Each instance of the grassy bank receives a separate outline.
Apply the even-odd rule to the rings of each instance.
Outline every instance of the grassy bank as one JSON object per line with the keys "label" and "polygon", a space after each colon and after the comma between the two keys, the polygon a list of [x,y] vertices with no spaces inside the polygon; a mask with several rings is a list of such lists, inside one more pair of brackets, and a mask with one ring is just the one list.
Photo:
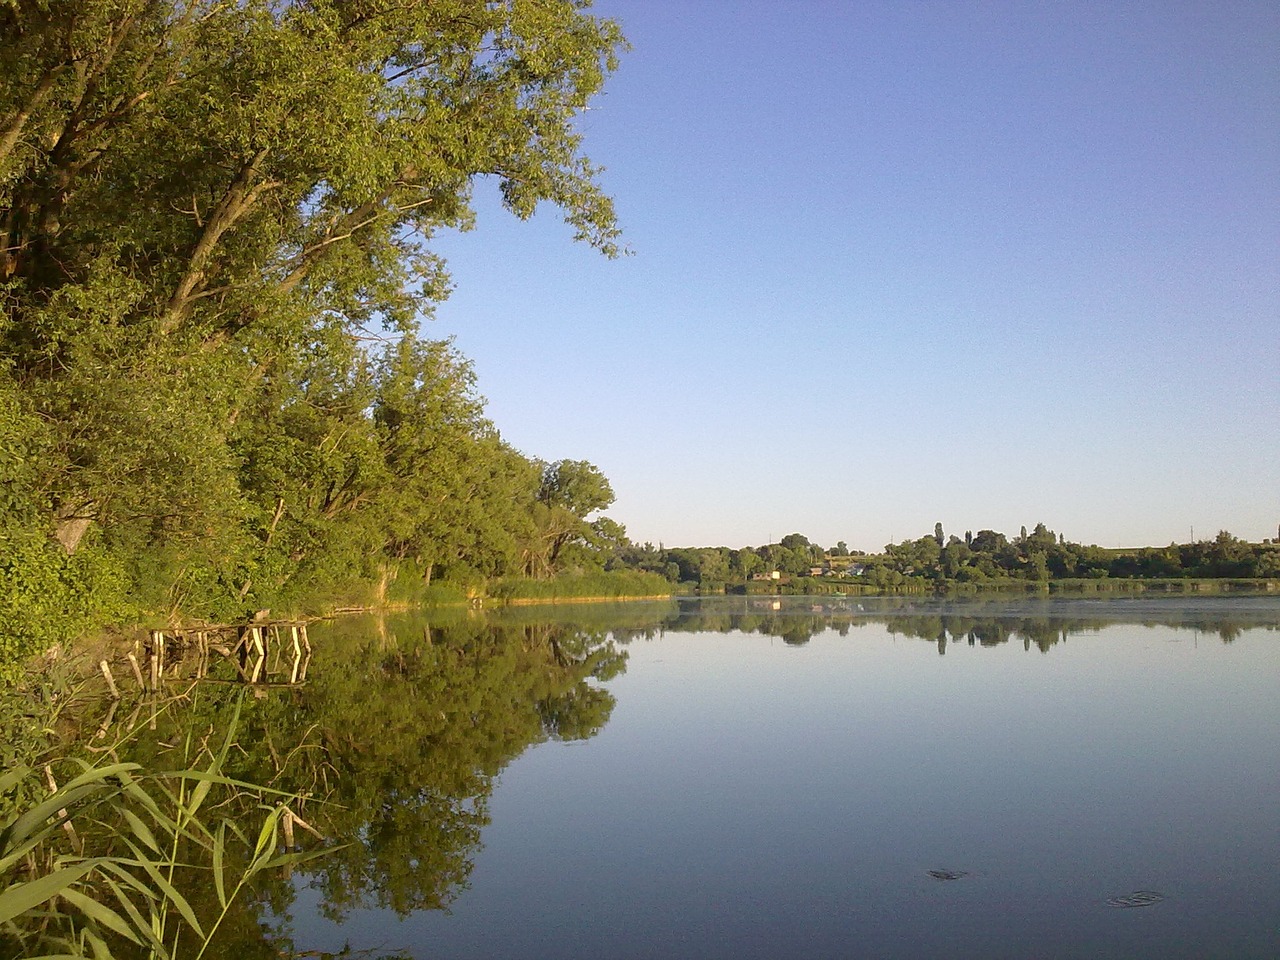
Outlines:
{"label": "grassy bank", "polygon": [[600,571],[585,574],[567,575],[545,580],[534,580],[523,578],[506,578],[490,582],[483,593],[487,598],[512,603],[547,602],[562,600],[612,600],[626,598],[657,598],[670,596],[673,592],[673,584],[657,574],[635,571]]}

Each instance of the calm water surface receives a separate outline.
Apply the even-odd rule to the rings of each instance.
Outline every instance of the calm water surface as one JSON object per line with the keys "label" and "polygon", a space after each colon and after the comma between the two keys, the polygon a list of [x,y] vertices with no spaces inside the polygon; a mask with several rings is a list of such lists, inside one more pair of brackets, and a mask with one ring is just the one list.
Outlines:
{"label": "calm water surface", "polygon": [[[379,754],[384,739],[408,737],[421,790],[371,766],[367,793],[376,800],[340,873],[294,878],[296,900],[286,913],[296,949],[453,958],[885,957],[1280,958],[1280,598],[983,602],[728,599],[520,614],[479,649],[474,624],[434,626],[408,617],[377,626],[380,673],[401,708],[406,697],[439,698],[441,725],[427,732],[374,704],[353,755]],[[517,663],[488,678],[489,658],[512,644],[578,674],[529,688],[525,701],[490,704]],[[1107,904],[1138,891],[1155,891],[1161,902],[1126,908]],[[487,679],[458,706],[459,684],[471,675]],[[442,657],[456,667],[443,681],[431,672]],[[936,880],[930,870],[964,875]]]}

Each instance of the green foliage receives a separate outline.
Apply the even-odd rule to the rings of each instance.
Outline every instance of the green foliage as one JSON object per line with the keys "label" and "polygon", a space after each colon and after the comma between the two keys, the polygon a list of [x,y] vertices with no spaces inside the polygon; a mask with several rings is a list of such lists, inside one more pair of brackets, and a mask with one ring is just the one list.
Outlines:
{"label": "green foliage", "polygon": [[533,580],[526,578],[510,578],[497,581],[489,585],[488,594],[495,599],[510,600],[545,600],[587,598],[659,597],[669,595],[671,591],[670,581],[658,575],[641,571],[618,570],[614,571],[598,571],[586,574],[562,576],[546,580]]}
{"label": "green foliage", "polygon": [[[835,590],[851,593],[997,590],[1100,589],[1099,581],[1140,581],[1148,586],[1127,589],[1169,589],[1181,580],[1188,589],[1209,589],[1191,586],[1215,581],[1224,589],[1232,582],[1255,588],[1280,581],[1280,542],[1247,543],[1222,530],[1213,541],[1133,550],[1110,550],[1071,542],[1039,523],[1012,541],[1004,534],[987,529],[946,537],[939,522],[932,533],[886,546],[882,555],[852,554],[842,542],[827,552],[799,534],[788,534],[781,542],[732,550],[722,547],[655,548],[652,544],[628,544],[614,553],[617,565],[657,573],[689,590],[757,594],[828,593]],[[822,578],[810,577],[812,569],[823,567]]]}
{"label": "green foliage", "polygon": [[388,563],[411,562],[425,586],[440,574],[460,583],[519,572],[550,577],[565,565],[600,567],[623,534],[592,529],[585,518],[613,500],[606,479],[583,460],[545,467],[510,448],[485,419],[470,366],[449,344],[418,337],[415,325],[448,291],[448,274],[429,246],[439,230],[469,227],[474,180],[494,178],[511,213],[528,218],[543,201],[559,207],[577,236],[611,256],[620,252],[613,208],[583,150],[575,119],[601,87],[624,44],[617,26],[574,0],[503,4],[474,0],[408,5],[297,4],[98,0],[59,5],[17,0],[0,7],[0,537],[6,579],[0,589],[0,662],[7,663],[100,621],[129,616],[234,618],[251,608],[307,606],[313,597],[385,590]]}
{"label": "green foliage", "polygon": [[[1040,523],[1011,542],[1005,535],[986,529],[963,540],[953,536],[939,552],[935,550],[937,536],[887,545],[883,556],[869,559],[866,578],[880,587],[896,588],[910,582],[940,585],[975,584],[988,588],[1021,583],[1080,589],[1146,589],[1165,582],[1212,580],[1260,581],[1276,575],[1279,551],[1274,543],[1249,544],[1222,530],[1214,540],[1159,548],[1109,549],[1072,543]],[[1147,587],[1101,587],[1099,581],[1142,581]]]}
{"label": "green foliage", "polygon": [[27,659],[60,641],[68,640],[93,624],[129,616],[134,611],[126,597],[126,582],[117,560],[97,550],[84,550],[70,557],[47,537],[41,537],[19,527],[0,530],[0,683],[15,681]]}
{"label": "green foliage", "polygon": [[[0,795],[16,792],[32,798],[11,808],[0,823],[0,948],[16,948],[23,956],[112,957],[126,943],[160,960],[186,955],[203,957],[235,900],[263,874],[310,860],[314,855],[278,853],[280,825],[289,797],[227,777],[223,771],[238,728],[238,700],[220,747],[206,750],[203,765],[192,752],[184,768],[159,772],[114,759],[121,742],[92,763],[76,757],[46,764],[43,775],[25,765],[10,767],[0,778]],[[218,907],[203,923],[180,888],[179,872],[189,872],[198,860],[205,884],[216,893]],[[241,819],[211,812],[228,798],[252,798],[260,813],[257,833],[246,833]],[[53,777],[54,766],[67,770],[62,785],[43,795],[39,787],[23,790],[30,782]],[[237,870],[231,865],[241,851],[246,855]]]}
{"label": "green foliage", "polygon": [[[882,622],[892,634],[936,643],[942,655],[949,644],[991,647],[1021,640],[1025,651],[1035,648],[1044,654],[1072,633],[1095,632],[1116,621],[1114,611],[1103,617],[1093,617],[1067,605],[1056,611],[1046,606],[1041,614],[1021,613],[1004,598],[969,599],[953,604],[924,603],[913,597],[881,597],[865,607],[839,600],[815,603],[809,595],[792,599],[736,597],[724,602],[714,598],[681,606],[661,622],[662,631],[694,632],[738,632],[775,636],[792,645],[801,645],[822,632],[835,631],[844,637],[851,627]],[[1224,609],[1211,613],[1189,613],[1186,607],[1170,606],[1160,614],[1151,606],[1131,615],[1149,625],[1159,623],[1218,634],[1224,642],[1231,642],[1244,629],[1267,621],[1265,612],[1256,619],[1246,608]]]}
{"label": "green foliage", "polygon": [[395,581],[395,585],[388,593],[388,600],[405,604],[427,606],[464,604],[470,599],[466,587],[446,581],[436,580],[424,584],[419,578],[411,576],[401,576]]}
{"label": "green foliage", "polygon": [[608,507],[614,500],[613,492],[608,481],[595,466],[585,461],[562,460],[548,465],[544,468],[538,495],[538,499],[549,507],[562,507],[581,518]]}

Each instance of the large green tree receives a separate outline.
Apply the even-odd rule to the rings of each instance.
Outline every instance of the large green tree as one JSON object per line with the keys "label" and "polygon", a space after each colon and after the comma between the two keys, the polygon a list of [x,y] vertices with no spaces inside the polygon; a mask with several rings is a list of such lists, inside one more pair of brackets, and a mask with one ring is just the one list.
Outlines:
{"label": "large green tree", "polygon": [[[535,576],[544,576],[554,571],[565,549],[575,544],[592,543],[597,539],[597,532],[587,520],[590,515],[606,508],[614,501],[614,495],[608,480],[597,467],[586,461],[562,460],[544,465],[534,507],[534,534],[526,543],[524,554],[525,573]],[[624,537],[620,528],[611,535],[615,541]]]}
{"label": "large green tree", "polygon": [[[317,575],[381,554],[492,568],[518,555],[533,519],[492,522],[476,492],[489,484],[533,514],[537,474],[484,423],[466,365],[449,347],[415,338],[415,326],[448,291],[448,277],[430,242],[441,229],[469,227],[471,189],[477,178],[493,178],[510,212],[528,218],[544,200],[560,208],[578,238],[613,256],[619,250],[614,211],[583,148],[574,120],[613,69],[623,41],[615,22],[591,15],[589,0],[240,0],[0,0],[0,513],[0,548],[11,558],[21,541],[27,597],[68,581],[66,558],[104,551],[169,587],[164,602],[175,609],[197,592],[252,600],[309,565]],[[27,602],[4,594],[0,613]]]}
{"label": "large green tree", "polygon": [[66,548],[75,549],[88,521],[118,522],[150,509],[190,516],[235,500],[225,475],[224,435],[245,394],[324,329],[410,328],[426,302],[444,294],[446,279],[426,243],[440,227],[467,225],[470,185],[477,175],[498,177],[507,207],[526,218],[543,199],[561,205],[579,237],[614,253],[617,233],[610,201],[599,189],[571,120],[600,87],[622,41],[614,23],[587,15],[585,3],[559,0],[415,2],[244,2],[116,0],[58,3],[16,0],[0,7],[0,270],[9,283],[3,347],[30,407],[44,418],[48,452],[42,487]]}

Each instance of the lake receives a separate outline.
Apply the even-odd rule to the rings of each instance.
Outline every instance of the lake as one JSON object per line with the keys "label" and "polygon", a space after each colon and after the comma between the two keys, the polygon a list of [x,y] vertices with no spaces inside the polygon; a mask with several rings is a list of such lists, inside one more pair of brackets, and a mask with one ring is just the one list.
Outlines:
{"label": "lake", "polygon": [[298,952],[352,949],[419,958],[658,957],[1266,957],[1280,957],[1280,598],[943,600],[725,597],[650,603],[545,608],[345,621],[312,632],[317,654],[309,689],[275,709],[336,725],[323,739],[335,777],[344,780],[348,848],[277,896],[265,917]]}

